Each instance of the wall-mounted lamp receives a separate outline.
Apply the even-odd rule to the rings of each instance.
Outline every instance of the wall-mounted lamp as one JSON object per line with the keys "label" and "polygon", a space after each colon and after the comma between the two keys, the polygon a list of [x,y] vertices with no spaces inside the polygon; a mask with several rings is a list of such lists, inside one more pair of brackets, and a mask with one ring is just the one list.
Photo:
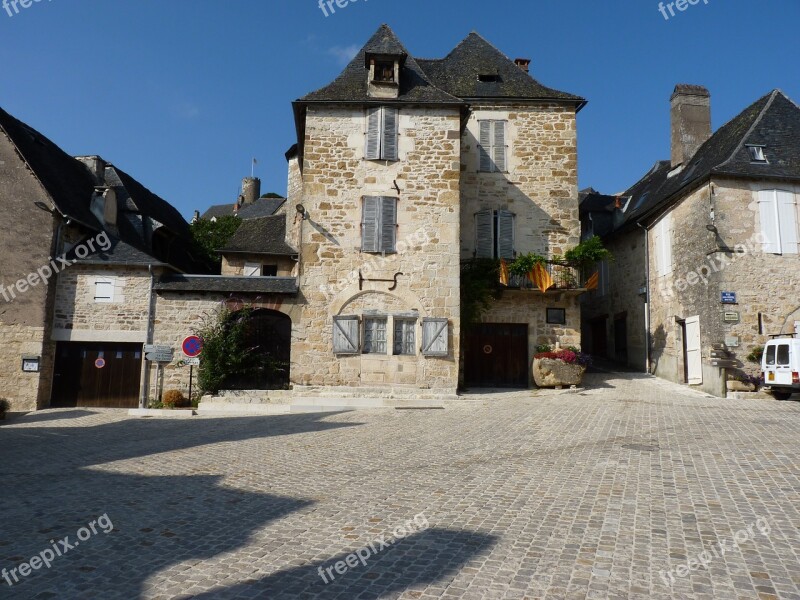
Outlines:
{"label": "wall-mounted lamp", "polygon": [[305,208],[302,204],[297,204],[296,207],[297,213],[300,214],[303,219],[307,218],[307,212]]}
{"label": "wall-mounted lamp", "polygon": [[717,234],[718,232],[719,234],[718,229],[715,225],[711,224],[707,225],[706,224],[706,229],[710,232]]}

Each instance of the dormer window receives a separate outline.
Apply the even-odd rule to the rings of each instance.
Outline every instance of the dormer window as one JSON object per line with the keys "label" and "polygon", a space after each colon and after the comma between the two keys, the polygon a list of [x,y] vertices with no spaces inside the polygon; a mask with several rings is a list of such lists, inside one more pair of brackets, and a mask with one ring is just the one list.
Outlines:
{"label": "dormer window", "polygon": [[484,83],[500,83],[500,78],[499,74],[478,74],[478,81]]}
{"label": "dormer window", "polygon": [[377,61],[375,65],[374,81],[386,83],[395,83],[395,66],[393,62],[385,61]]}
{"label": "dormer window", "polygon": [[765,146],[757,145],[749,145],[747,146],[750,156],[751,162],[758,163],[766,163],[767,161],[765,153]]}

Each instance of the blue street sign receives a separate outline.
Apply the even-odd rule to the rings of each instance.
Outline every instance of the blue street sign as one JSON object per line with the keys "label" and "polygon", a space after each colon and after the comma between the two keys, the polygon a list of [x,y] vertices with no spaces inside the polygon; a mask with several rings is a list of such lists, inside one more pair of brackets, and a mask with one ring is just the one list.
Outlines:
{"label": "blue street sign", "polygon": [[724,304],[737,304],[737,297],[735,292],[721,292],[721,302]]}

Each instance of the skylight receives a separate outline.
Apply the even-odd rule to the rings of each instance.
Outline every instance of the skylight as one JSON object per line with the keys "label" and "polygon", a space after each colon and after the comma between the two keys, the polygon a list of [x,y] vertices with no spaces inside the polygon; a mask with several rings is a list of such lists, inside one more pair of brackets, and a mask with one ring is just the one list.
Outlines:
{"label": "skylight", "polygon": [[761,163],[767,163],[766,157],[764,152],[765,146],[751,145],[747,146],[750,156],[752,162]]}
{"label": "skylight", "polygon": [[479,74],[477,79],[481,82],[488,83],[495,83],[500,81],[500,75],[496,74]]}

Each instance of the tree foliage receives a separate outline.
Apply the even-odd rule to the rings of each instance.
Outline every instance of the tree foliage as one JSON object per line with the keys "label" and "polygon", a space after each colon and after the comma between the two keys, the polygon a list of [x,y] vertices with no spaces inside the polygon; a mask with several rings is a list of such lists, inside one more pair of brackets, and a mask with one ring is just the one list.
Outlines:
{"label": "tree foliage", "polygon": [[233,215],[225,215],[214,220],[204,219],[198,219],[191,224],[191,231],[195,244],[204,257],[213,264],[220,265],[221,258],[217,251],[225,246],[238,229],[242,222],[240,218]]}

